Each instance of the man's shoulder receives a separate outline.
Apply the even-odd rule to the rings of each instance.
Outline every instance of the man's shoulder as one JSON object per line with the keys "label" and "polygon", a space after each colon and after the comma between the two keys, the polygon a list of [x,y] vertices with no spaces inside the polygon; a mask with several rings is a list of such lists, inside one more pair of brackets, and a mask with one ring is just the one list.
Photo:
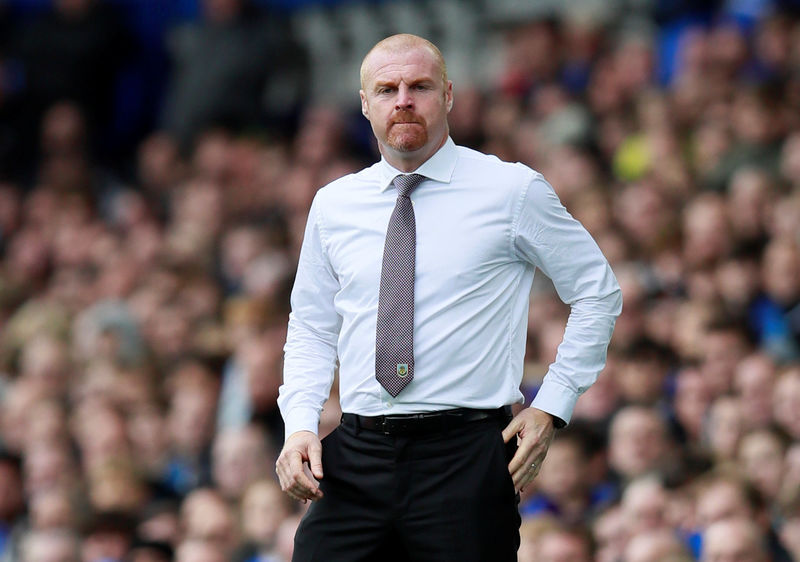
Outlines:
{"label": "man's shoulder", "polygon": [[471,174],[478,172],[497,179],[513,179],[530,182],[537,177],[541,177],[540,173],[526,165],[519,162],[511,162],[505,161],[494,155],[484,153],[474,149],[458,145],[457,146],[460,164],[467,168],[467,172]]}
{"label": "man's shoulder", "polygon": [[350,173],[333,180],[320,188],[317,193],[317,199],[335,198],[356,191],[360,188],[368,186],[374,186],[380,176],[377,163],[356,172]]}

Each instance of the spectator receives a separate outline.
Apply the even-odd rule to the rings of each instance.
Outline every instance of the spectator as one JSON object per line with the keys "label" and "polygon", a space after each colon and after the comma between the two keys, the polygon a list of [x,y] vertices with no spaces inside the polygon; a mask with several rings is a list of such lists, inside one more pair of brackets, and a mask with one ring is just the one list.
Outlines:
{"label": "spectator", "polygon": [[27,534],[23,540],[20,558],[21,562],[80,562],[79,553],[79,542],[77,537],[69,532],[60,530],[34,531]]}
{"label": "spectator", "polygon": [[536,492],[519,507],[524,518],[549,513],[554,515],[563,521],[575,524],[585,521],[593,508],[588,469],[588,448],[585,443],[590,436],[581,434],[581,430],[575,426],[570,426],[557,434],[549,450],[547,458],[537,479]]}
{"label": "spectator", "polygon": [[592,533],[597,546],[597,555],[596,559],[600,562],[610,562],[622,559],[629,537],[626,525],[626,521],[621,508],[618,506],[611,506],[600,515],[593,524]]}
{"label": "spectator", "polygon": [[[25,100],[26,131],[39,130],[39,119],[48,107],[60,100],[72,100],[86,113],[91,131],[95,133],[95,141],[106,138],[111,120],[116,81],[123,65],[130,53],[131,39],[119,15],[111,5],[93,0],[59,0],[53,3],[53,7],[16,34],[14,49],[19,55],[26,77]],[[28,151],[32,148],[31,139],[28,139]],[[98,143],[97,148],[104,148]]]}
{"label": "spectator", "polygon": [[[279,550],[280,531],[282,522],[287,521],[294,510],[292,506],[273,479],[262,479],[251,484],[246,491],[242,501],[242,512],[241,516],[243,536],[246,541],[237,558],[245,562],[269,562],[282,559]],[[293,532],[291,536],[293,541]]]}
{"label": "spectator", "polygon": [[788,238],[776,238],[771,241],[765,249],[762,267],[762,283],[764,294],[754,302],[751,311],[751,326],[757,335],[760,343],[770,355],[779,360],[796,360],[800,355],[800,350],[794,316],[800,293],[800,254],[796,242]]}
{"label": "spectator", "polygon": [[798,501],[797,486],[793,486],[789,500],[785,502],[781,513],[782,521],[779,531],[779,537],[781,541],[786,547],[790,554],[796,559],[800,553],[800,499]]}
{"label": "spectator", "polygon": [[774,418],[778,425],[795,441],[800,440],[800,367],[794,366],[786,369],[780,376],[774,388],[773,397]]}
{"label": "spectator", "polygon": [[770,428],[759,428],[746,433],[743,437],[739,447],[739,463],[750,484],[759,492],[765,501],[771,503],[777,500],[783,478],[788,439],[780,431]]}
{"label": "spectator", "polygon": [[751,354],[740,361],[735,371],[733,385],[736,392],[742,399],[741,403],[742,407],[743,420],[748,428],[758,428],[769,424],[772,418],[772,399],[775,376],[775,365],[771,358],[764,354]]}
{"label": "spectator", "polygon": [[707,562],[719,562],[725,560],[746,560],[754,562],[760,562],[769,560],[763,537],[755,523],[746,519],[726,519],[713,524],[708,527],[703,536],[703,552],[702,561]]}
{"label": "spectator", "polygon": [[666,490],[657,478],[650,476],[641,476],[629,483],[622,494],[621,507],[628,531],[634,537],[646,533],[666,528],[668,522],[666,518],[669,498]]}
{"label": "spectator", "polygon": [[208,482],[210,477],[209,450],[213,434],[213,425],[217,396],[217,382],[214,376],[205,365],[198,361],[187,361],[177,367],[173,374],[173,386],[167,422],[167,430],[170,437],[170,447],[171,457],[167,465],[166,484],[178,494],[183,495],[192,489]]}
{"label": "spectator", "polygon": [[[187,542],[207,545],[209,552],[220,552],[226,559],[232,552],[238,539],[234,515],[226,502],[220,494],[211,488],[199,488],[190,493],[182,505],[181,512],[181,524],[184,531],[184,542],[179,548],[178,560],[182,559],[180,552]],[[195,551],[194,547],[185,550]]]}
{"label": "spectator", "polygon": [[698,369],[689,367],[681,370],[677,375],[675,381],[675,394],[673,400],[673,408],[675,413],[676,421],[687,440],[693,447],[698,447],[700,442],[704,424],[711,400],[711,395],[707,383]]}
{"label": "spectator", "polygon": [[[289,560],[301,509],[275,500],[269,457],[284,437],[274,398],[280,378],[288,284],[300,247],[310,201],[319,186],[360,167],[371,147],[364,124],[346,105],[308,97],[307,77],[317,94],[331,88],[319,75],[307,76],[304,51],[344,72],[365,25],[352,25],[337,0],[322,9],[276,14],[249,0],[199,0],[197,20],[185,21],[191,6],[141,12],[137,3],[58,0],[50,7],[0,1],[0,450],[0,550],[4,559],[74,562],[106,540],[85,527],[95,511],[120,510],[136,522],[123,533],[135,562],[181,560]],[[472,62],[450,70],[470,74],[450,116],[454,139],[530,165],[552,178],[567,209],[586,226],[611,262],[626,297],[603,374],[577,402],[573,422],[559,434],[537,480],[522,497],[523,537],[520,559],[563,554],[600,560],[684,560],[683,541],[697,559],[717,522],[745,539],[750,531],[729,519],[753,520],[773,560],[800,558],[797,491],[800,486],[799,254],[800,220],[800,18],[777,4],[764,13],[703,3],[684,8],[640,7],[633,16],[608,3],[600,13],[563,2],[545,18],[527,13],[500,27],[488,26],[508,2],[478,2],[465,21],[458,2],[357,6],[360,18],[395,9],[423,15],[433,37],[458,25],[458,41],[449,48]],[[523,392],[530,397],[557,351],[566,316],[555,292],[539,271],[530,316]],[[163,129],[137,122],[143,136],[133,151],[117,152],[130,141],[117,133],[142,111],[129,104],[161,108]],[[140,60],[145,48],[150,76],[165,75],[169,89],[163,100],[155,81],[144,100],[128,63]],[[334,430],[341,415],[335,383],[324,409],[320,434]],[[571,533],[575,524],[590,526],[595,546]],[[327,44],[324,32],[293,36],[301,30],[334,29]]]}
{"label": "spectator", "polygon": [[736,171],[731,179],[727,199],[728,214],[734,238],[738,243],[758,243],[764,240],[766,233],[766,223],[768,219],[768,209],[776,192],[769,174],[763,170],[745,167]]}
{"label": "spectator", "polygon": [[722,464],[734,461],[738,450],[740,440],[744,431],[744,423],[742,412],[741,399],[728,395],[722,395],[713,402],[709,410],[705,425],[705,430],[710,452],[718,463]]}
{"label": "spectator", "polygon": [[160,499],[149,502],[142,510],[136,532],[137,536],[146,541],[168,544],[173,547],[178,544],[181,533],[179,509],[178,502],[167,499]]}
{"label": "spectator", "polygon": [[749,350],[749,343],[746,331],[731,319],[722,317],[710,319],[702,337],[703,341],[703,350],[701,362],[701,369],[703,376],[706,380],[713,395],[717,396],[731,391],[736,365],[745,357]]}
{"label": "spectator", "polygon": [[74,503],[74,499],[67,488],[54,488],[37,493],[29,499],[30,508],[29,512],[30,520],[30,527],[34,530],[52,530],[72,528],[78,516]]}
{"label": "spectator", "polygon": [[90,521],[84,532],[81,557],[83,562],[92,562],[100,560],[107,560],[122,561],[129,550],[132,539],[134,521],[129,517],[120,513],[110,512],[102,513],[94,514],[94,519]]}
{"label": "spectator", "polygon": [[[770,555],[774,561],[783,560],[787,561],[792,560],[772,528],[769,516],[765,511],[763,500],[757,491],[736,475],[710,474],[706,479],[696,482],[698,492],[696,499],[696,516],[699,529],[706,530],[716,523],[731,519],[740,519],[754,522],[758,525],[759,531],[766,539]],[[698,547],[697,554],[702,550]],[[697,540],[693,545],[697,547]]]}
{"label": "spectator", "polygon": [[[269,112],[273,118],[285,117],[295,108],[296,100],[291,96],[298,95],[302,85],[304,56],[286,33],[285,23],[275,13],[261,17],[246,0],[202,0],[203,17],[201,22],[191,23],[173,30],[167,41],[173,66],[171,85],[168,89],[164,121],[167,130],[174,134],[184,148],[188,148],[195,136],[209,127],[223,125],[241,130],[260,120]],[[270,91],[274,96],[283,98],[283,105],[265,108],[260,105],[267,84],[272,87]],[[284,89],[283,95],[279,97],[280,87]]]}
{"label": "spectator", "polygon": [[538,541],[538,555],[535,559],[542,562],[588,562],[593,559],[592,546],[588,534],[581,530],[564,528],[545,531]]}
{"label": "spectator", "polygon": [[666,528],[652,530],[633,537],[628,544],[625,554],[625,562],[690,562],[692,558],[684,546],[675,534]]}
{"label": "spectator", "polygon": [[655,410],[642,406],[629,406],[620,410],[611,421],[609,444],[609,463],[622,482],[628,482],[634,478],[665,468],[669,449],[669,440],[665,423]]}
{"label": "spectator", "polygon": [[267,438],[259,426],[252,425],[241,428],[232,428],[220,431],[215,438],[212,451],[212,474],[215,485],[226,499],[236,501],[241,500],[246,488],[260,478],[266,475],[268,469],[274,462],[271,458],[275,455],[270,449],[267,442]]}
{"label": "spectator", "polygon": [[614,374],[621,398],[624,403],[651,406],[655,406],[663,397],[669,365],[669,355],[667,351],[650,340],[638,339],[622,352]]}
{"label": "spectator", "polygon": [[225,552],[217,545],[213,543],[208,543],[203,541],[190,539],[182,542],[178,548],[175,558],[176,562],[226,562]]}

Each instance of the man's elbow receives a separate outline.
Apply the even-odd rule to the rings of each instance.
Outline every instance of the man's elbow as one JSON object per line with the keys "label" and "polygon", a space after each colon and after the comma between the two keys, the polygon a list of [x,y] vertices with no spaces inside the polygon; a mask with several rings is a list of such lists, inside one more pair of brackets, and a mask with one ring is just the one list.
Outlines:
{"label": "man's elbow", "polygon": [[611,310],[611,314],[617,317],[621,314],[623,306],[623,297],[621,288],[617,285],[614,291],[610,293],[608,299],[609,306]]}

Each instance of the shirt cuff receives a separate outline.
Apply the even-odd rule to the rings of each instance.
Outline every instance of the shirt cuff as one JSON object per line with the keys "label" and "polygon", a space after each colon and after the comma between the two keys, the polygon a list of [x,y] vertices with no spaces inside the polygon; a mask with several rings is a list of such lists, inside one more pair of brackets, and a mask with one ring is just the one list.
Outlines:
{"label": "shirt cuff", "polygon": [[532,402],[531,406],[554,416],[554,423],[556,427],[562,427],[570,421],[574,407],[579,395],[570,389],[545,377],[542,384]]}
{"label": "shirt cuff", "polygon": [[309,431],[318,435],[318,430],[320,415],[319,411],[312,408],[295,407],[285,415],[285,439],[294,433],[301,431]]}

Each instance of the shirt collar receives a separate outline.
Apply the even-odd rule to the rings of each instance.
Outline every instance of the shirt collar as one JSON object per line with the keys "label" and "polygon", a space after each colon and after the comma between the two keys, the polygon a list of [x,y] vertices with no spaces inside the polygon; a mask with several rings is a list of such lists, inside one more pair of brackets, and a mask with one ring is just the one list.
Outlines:
{"label": "shirt collar", "polygon": [[[449,183],[451,179],[458,157],[458,153],[457,148],[453,140],[448,136],[447,140],[441,148],[432,156],[413,172],[424,176],[429,179],[444,183]],[[382,192],[387,190],[396,176],[403,173],[392,166],[382,157],[379,164],[380,168],[380,189]]]}

